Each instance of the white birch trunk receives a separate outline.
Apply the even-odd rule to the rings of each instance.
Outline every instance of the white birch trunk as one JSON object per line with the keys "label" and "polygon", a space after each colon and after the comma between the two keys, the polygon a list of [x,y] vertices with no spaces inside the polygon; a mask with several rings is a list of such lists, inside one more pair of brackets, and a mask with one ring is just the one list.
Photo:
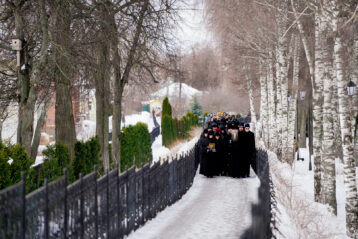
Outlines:
{"label": "white birch trunk", "polygon": [[254,103],[254,99],[252,87],[252,82],[249,76],[246,75],[247,86],[249,93],[250,112],[251,114],[251,131],[255,133],[255,136],[257,136],[256,127],[256,123],[257,123],[255,110]]}
{"label": "white birch trunk", "polygon": [[260,101],[260,133],[262,140],[268,148],[268,131],[269,127],[268,112],[269,108],[268,101],[267,80],[265,75],[264,74],[262,62],[260,62],[260,90],[261,94]]}
{"label": "white birch trunk", "polygon": [[270,150],[275,151],[276,151],[277,147],[277,143],[278,133],[277,128],[276,107],[275,98],[274,83],[273,62],[272,55],[270,55],[270,59],[268,61],[268,79],[267,77],[268,83],[267,81],[268,89],[268,104],[269,110],[268,114],[269,122],[269,146]]}
{"label": "white birch trunk", "polygon": [[322,43],[322,33],[327,21],[323,15],[320,9],[317,9],[315,16],[315,65],[314,69],[315,77],[314,75],[313,96],[313,144],[314,166],[314,179],[315,197],[315,201],[322,202],[321,193],[321,181],[322,177],[321,156],[322,124],[322,104],[323,100],[322,93],[322,86],[324,74],[324,65],[322,59],[323,59],[321,43]]}
{"label": "white birch trunk", "polygon": [[[356,176],[353,151],[353,137],[352,133],[350,113],[348,105],[348,96],[346,90],[347,81],[345,80],[343,63],[343,45],[340,33],[337,31],[334,44],[334,54],[337,76],[337,86],[338,96],[339,114],[341,130],[344,167],[344,176],[346,195],[346,223],[347,235],[352,238],[358,238],[358,198],[356,184]],[[338,27],[338,11],[336,11],[334,21],[335,31]]]}
{"label": "white birch trunk", "polygon": [[[321,150],[322,176],[321,190],[322,202],[329,205],[333,208],[334,213],[337,214],[336,187],[335,162],[335,148],[334,125],[334,116],[335,114],[332,102],[333,97],[332,96],[334,92],[333,83],[335,83],[333,76],[333,72],[334,73],[331,54],[332,52],[327,43],[327,41],[321,45],[324,45],[323,53],[324,57],[323,60],[325,64],[325,76],[323,82],[323,138]],[[328,41],[328,38],[323,40]]]}
{"label": "white birch trunk", "polygon": [[286,33],[288,20],[288,5],[286,0],[281,0],[283,1],[278,1],[278,6],[279,10],[276,16],[276,19],[278,31],[278,42],[276,50],[276,63],[277,87],[278,107],[277,111],[278,115],[278,123],[277,125],[279,129],[278,139],[279,145],[277,154],[280,159],[284,161],[288,160],[287,154],[288,122],[288,102],[287,98],[288,94],[288,71],[287,48],[288,38]]}
{"label": "white birch trunk", "polygon": [[278,159],[282,160],[282,127],[283,122],[282,117],[283,119],[282,112],[282,85],[280,72],[279,59],[278,61],[279,55],[279,51],[277,46],[276,48],[276,62],[275,66],[276,78],[276,116],[276,122],[277,122],[275,127],[277,128],[277,143],[275,151],[278,157]]}
{"label": "white birch trunk", "polygon": [[[353,113],[352,122],[352,127],[354,138],[354,156],[356,160],[355,165],[356,163],[356,167],[358,167],[358,89],[356,89],[355,93],[352,100],[352,109]],[[353,49],[353,59],[352,64],[353,62],[352,70],[353,68],[352,75],[352,80],[356,85],[358,88],[358,38],[354,40]]]}
{"label": "white birch trunk", "polygon": [[297,106],[298,87],[299,73],[299,63],[300,49],[300,45],[299,38],[295,37],[294,43],[293,62],[293,72],[292,93],[290,102],[289,107],[288,131],[288,143],[287,147],[288,151],[287,152],[290,157],[290,163],[294,161],[295,152],[294,151],[294,142],[295,128],[297,117],[296,118],[297,110],[296,112]]}

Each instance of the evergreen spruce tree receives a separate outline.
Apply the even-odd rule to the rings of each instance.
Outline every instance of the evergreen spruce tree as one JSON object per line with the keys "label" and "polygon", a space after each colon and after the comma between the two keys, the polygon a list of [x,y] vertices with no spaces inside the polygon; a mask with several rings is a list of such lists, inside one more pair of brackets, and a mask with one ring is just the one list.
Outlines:
{"label": "evergreen spruce tree", "polygon": [[200,118],[202,115],[202,107],[198,101],[196,97],[194,97],[194,100],[191,108],[191,112],[194,114],[198,115]]}
{"label": "evergreen spruce tree", "polygon": [[163,100],[162,106],[162,110],[161,125],[162,135],[163,145],[168,146],[175,140],[175,136],[174,127],[172,116],[172,108],[167,97]]}

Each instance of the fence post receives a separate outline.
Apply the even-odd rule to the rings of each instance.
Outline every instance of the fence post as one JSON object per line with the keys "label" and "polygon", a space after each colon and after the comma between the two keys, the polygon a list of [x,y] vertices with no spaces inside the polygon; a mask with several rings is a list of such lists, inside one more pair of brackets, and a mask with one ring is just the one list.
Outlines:
{"label": "fence post", "polygon": [[142,175],[141,176],[141,192],[142,190],[141,195],[141,211],[140,224],[143,225],[144,223],[144,214],[145,208],[144,209],[145,204],[144,201],[145,195],[144,197],[145,192],[145,188],[144,186],[145,182],[144,177],[144,164],[145,163],[141,162]]}
{"label": "fence post", "polygon": [[22,182],[22,190],[21,194],[22,208],[21,227],[21,233],[20,231],[21,237],[21,239],[25,239],[26,225],[26,176],[24,171],[23,170],[21,174]]}
{"label": "fence post", "polygon": [[67,239],[67,232],[68,220],[67,203],[67,169],[65,168],[63,169],[64,179],[64,238]]}
{"label": "fence post", "polygon": [[83,239],[84,233],[84,214],[83,216],[84,208],[84,204],[83,200],[84,202],[83,195],[83,176],[81,172],[80,175],[80,238]]}
{"label": "fence post", "polygon": [[106,207],[106,223],[107,239],[108,237],[110,232],[109,217],[109,207],[110,209],[109,204],[110,203],[109,196],[109,171],[107,168],[106,173],[106,179],[107,183],[106,184],[107,188],[106,193],[106,202],[107,200]]}
{"label": "fence post", "polygon": [[45,234],[45,239],[48,239],[49,237],[49,216],[48,195],[48,181],[46,177],[44,181],[45,187],[45,205],[44,220],[45,226],[44,224]]}
{"label": "fence post", "polygon": [[126,206],[125,211],[126,209],[125,214],[126,215],[125,222],[126,222],[125,225],[126,225],[125,227],[124,234],[128,233],[128,228],[129,216],[128,211],[129,213],[128,204],[129,206],[128,193],[129,180],[128,169],[128,165],[125,165],[125,169],[127,177],[126,178],[127,181],[125,185],[125,190],[126,194],[125,192],[126,197],[125,202],[126,202],[125,204]]}
{"label": "fence post", "polygon": [[117,161],[116,166],[116,178],[117,184],[116,182],[117,194],[117,212],[117,234],[121,239],[120,230],[121,225],[120,210],[120,189],[119,172],[119,165]]}
{"label": "fence post", "polygon": [[95,238],[98,238],[98,196],[97,179],[97,165],[94,165],[95,182],[94,189],[94,201],[95,217]]}

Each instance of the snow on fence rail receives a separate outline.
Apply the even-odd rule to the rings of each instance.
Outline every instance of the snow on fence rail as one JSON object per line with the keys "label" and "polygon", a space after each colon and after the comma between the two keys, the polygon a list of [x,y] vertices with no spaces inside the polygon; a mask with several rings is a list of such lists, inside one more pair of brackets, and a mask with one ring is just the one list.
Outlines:
{"label": "snow on fence rail", "polygon": [[157,213],[181,198],[191,186],[196,172],[195,154],[197,150],[193,148],[185,154],[175,158],[170,161],[157,162],[153,164],[149,162],[140,168],[133,167],[118,175],[118,168],[97,179],[96,167],[93,172],[83,177],[70,185],[67,185],[66,170],[63,177],[51,183],[45,182],[44,186],[25,196],[25,189],[26,183],[24,174],[21,182],[0,192],[0,238],[88,238],[122,238],[142,225],[147,221],[155,217]]}
{"label": "snow on fence rail", "polygon": [[275,217],[272,215],[273,210],[277,204],[275,200],[275,195],[269,169],[268,155],[266,151],[259,148],[256,153],[254,164],[252,166],[256,174],[260,180],[260,186],[258,191],[259,201],[257,204],[253,204],[251,209],[252,217],[252,224],[250,228],[241,236],[241,239],[257,239],[276,238],[272,232],[276,227]]}

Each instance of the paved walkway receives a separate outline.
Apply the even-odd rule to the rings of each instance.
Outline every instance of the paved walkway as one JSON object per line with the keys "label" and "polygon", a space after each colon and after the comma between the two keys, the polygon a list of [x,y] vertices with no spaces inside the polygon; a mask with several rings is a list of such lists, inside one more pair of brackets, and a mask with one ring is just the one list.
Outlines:
{"label": "paved walkway", "polygon": [[[223,177],[207,178],[198,174],[195,178],[191,188],[183,197],[183,198],[157,215],[157,217],[150,221],[127,237],[129,239],[184,239],[223,239],[238,239],[243,232],[251,226],[251,203],[257,201],[257,190],[260,184],[259,179],[255,176],[244,179],[235,179],[228,177]],[[255,175],[252,170],[250,175]]]}

